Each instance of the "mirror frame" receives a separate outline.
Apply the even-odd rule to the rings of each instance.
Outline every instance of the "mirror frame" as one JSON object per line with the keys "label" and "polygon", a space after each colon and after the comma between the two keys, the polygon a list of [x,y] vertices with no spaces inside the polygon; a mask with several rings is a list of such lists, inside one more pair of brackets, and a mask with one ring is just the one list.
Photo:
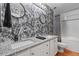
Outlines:
{"label": "mirror frame", "polygon": [[[22,16],[18,16],[18,17],[12,14],[12,11],[11,14],[12,16],[18,18],[20,18],[24,16],[25,14],[25,9],[22,3],[18,3],[23,9],[24,10],[24,14]],[[11,7],[11,6],[10,5],[10,7]]]}

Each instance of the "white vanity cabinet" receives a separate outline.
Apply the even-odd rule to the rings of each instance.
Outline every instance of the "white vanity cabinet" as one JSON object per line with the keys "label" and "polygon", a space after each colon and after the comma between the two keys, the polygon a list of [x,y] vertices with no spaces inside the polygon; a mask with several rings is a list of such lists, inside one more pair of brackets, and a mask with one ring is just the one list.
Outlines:
{"label": "white vanity cabinet", "polygon": [[27,49],[25,49],[15,53],[13,56],[54,56],[57,52],[58,51],[57,46],[57,38],[53,38],[55,39],[51,38],[53,39],[46,41],[31,47]]}

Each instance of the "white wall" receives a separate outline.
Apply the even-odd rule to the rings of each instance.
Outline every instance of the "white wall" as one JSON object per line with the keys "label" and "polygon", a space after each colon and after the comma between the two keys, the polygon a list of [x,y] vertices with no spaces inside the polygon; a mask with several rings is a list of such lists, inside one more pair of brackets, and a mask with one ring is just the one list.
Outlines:
{"label": "white wall", "polygon": [[61,18],[60,16],[61,22],[61,33],[62,31],[61,35],[63,38],[63,36],[68,37],[70,37],[79,38],[79,9],[76,10],[75,10],[65,13],[61,14]]}

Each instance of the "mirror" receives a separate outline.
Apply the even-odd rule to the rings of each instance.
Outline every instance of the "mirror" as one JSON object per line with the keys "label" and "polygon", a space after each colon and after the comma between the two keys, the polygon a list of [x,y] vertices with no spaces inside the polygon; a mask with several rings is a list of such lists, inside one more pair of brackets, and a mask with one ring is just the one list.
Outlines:
{"label": "mirror", "polygon": [[45,15],[41,15],[40,17],[40,21],[43,25],[44,24],[46,23],[46,19]]}
{"label": "mirror", "polygon": [[24,12],[25,12],[24,6],[20,3],[16,4],[18,3],[12,3],[10,4],[11,8],[11,15],[15,17],[20,17],[24,16]]}

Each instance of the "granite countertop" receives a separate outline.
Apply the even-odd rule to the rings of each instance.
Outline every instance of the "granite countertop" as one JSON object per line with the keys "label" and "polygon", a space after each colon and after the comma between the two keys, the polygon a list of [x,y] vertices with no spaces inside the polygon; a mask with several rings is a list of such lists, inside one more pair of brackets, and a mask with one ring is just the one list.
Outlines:
{"label": "granite countertop", "polygon": [[[46,36],[42,36],[46,38],[45,40],[41,40],[34,37],[28,38],[26,39],[31,39],[36,42],[34,43],[20,47],[20,48],[13,49],[12,50],[11,45],[7,45],[6,47],[2,48],[0,48],[0,56],[7,56],[13,54],[22,50],[31,48],[32,47],[40,44],[47,41],[52,40],[51,38],[53,38],[53,39],[58,37],[55,35],[44,35]],[[17,43],[17,42],[16,41],[16,43]]]}

